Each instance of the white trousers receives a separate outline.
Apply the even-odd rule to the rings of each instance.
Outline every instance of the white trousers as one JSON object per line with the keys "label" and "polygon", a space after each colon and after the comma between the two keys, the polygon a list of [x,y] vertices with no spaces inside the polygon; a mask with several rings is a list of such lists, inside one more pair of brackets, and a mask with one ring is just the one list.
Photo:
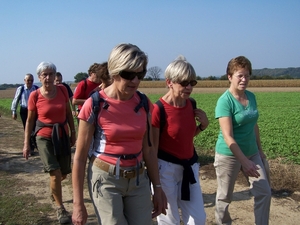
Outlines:
{"label": "white trousers", "polygon": [[[230,225],[232,222],[229,212],[228,208],[231,201],[235,183],[239,172],[241,168],[241,165],[237,159],[233,156],[227,156],[216,153],[214,165],[216,170],[217,180],[218,186],[216,195],[216,199],[215,216],[217,224],[225,224]],[[257,165],[260,176],[259,178],[252,177],[248,177],[251,192],[254,197],[254,205],[255,225],[269,225],[269,217],[271,198],[271,190],[261,158],[259,154],[256,154],[248,158],[252,161]]]}
{"label": "white trousers", "polygon": [[181,200],[181,187],[183,176],[183,166],[158,159],[159,171],[161,184],[164,191],[166,195],[168,203],[167,215],[160,214],[157,219],[159,225],[180,225],[180,220],[179,207],[181,210],[182,220],[185,225],[205,225],[206,217],[203,200],[202,193],[199,180],[199,164],[197,163],[193,164],[192,167],[196,183],[189,185],[190,193],[190,201]]}

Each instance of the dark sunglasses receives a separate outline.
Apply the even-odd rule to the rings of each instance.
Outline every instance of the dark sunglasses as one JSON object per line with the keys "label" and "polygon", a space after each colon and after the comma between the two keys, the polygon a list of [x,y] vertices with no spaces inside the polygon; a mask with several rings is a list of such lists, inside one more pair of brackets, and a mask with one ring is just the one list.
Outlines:
{"label": "dark sunglasses", "polygon": [[197,81],[195,80],[188,81],[186,80],[178,83],[183,87],[185,87],[189,85],[190,83],[191,86],[195,86],[197,83]]}
{"label": "dark sunglasses", "polygon": [[137,76],[138,79],[141,80],[144,78],[147,72],[147,70],[145,70],[141,72],[124,71],[120,71],[119,73],[120,77],[122,77],[124,79],[128,80],[132,80]]}

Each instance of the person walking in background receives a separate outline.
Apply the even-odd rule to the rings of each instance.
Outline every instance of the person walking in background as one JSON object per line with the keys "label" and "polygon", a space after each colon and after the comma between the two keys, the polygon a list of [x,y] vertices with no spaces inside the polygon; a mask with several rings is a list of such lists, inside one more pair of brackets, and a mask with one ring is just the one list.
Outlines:
{"label": "person walking in background", "polygon": [[230,85],[229,89],[224,92],[217,102],[215,110],[215,118],[219,120],[220,130],[216,144],[215,160],[214,165],[216,172],[218,186],[216,196],[216,201],[215,216],[217,224],[231,224],[232,220],[229,213],[229,205],[231,201],[236,179],[240,170],[247,176],[250,184],[250,190],[254,197],[254,212],[256,225],[269,225],[269,218],[271,195],[271,189],[266,174],[262,159],[267,157],[263,152],[260,140],[259,128],[257,122],[259,114],[258,113],[255,95],[251,92],[246,90],[252,73],[252,66],[250,61],[244,56],[240,56],[230,60],[226,71]]}
{"label": "person walking in background", "polygon": [[97,75],[97,71],[99,71],[101,67],[101,64],[97,63],[93,63],[95,64],[91,65],[88,71],[89,76],[88,78],[81,81],[80,81],[76,87],[76,92],[74,89],[74,94],[72,103],[77,106],[78,113],[81,110],[82,106],[86,100],[90,95],[93,91],[95,91],[99,90],[99,85],[101,85],[101,80],[98,74]]}
{"label": "person walking in background", "polygon": [[[94,205],[99,224],[136,225],[152,225],[152,219],[161,213],[165,213],[166,199],[160,185],[156,152],[151,144],[152,140],[151,117],[144,104],[147,104],[152,112],[153,106],[148,98],[143,94],[137,92],[140,82],[146,76],[148,59],[144,52],[134,45],[130,44],[119,44],[111,52],[108,62],[108,71],[113,81],[111,85],[94,94],[99,94],[103,101],[100,105],[98,116],[95,116],[92,97],[87,100],[81,109],[78,118],[80,119],[77,146],[74,158],[72,177],[73,191],[73,212],[72,219],[74,225],[85,224],[87,220],[87,212],[84,204],[83,193],[83,187],[87,157],[89,156],[88,177],[88,184],[90,196]],[[154,186],[153,207],[152,212],[151,196],[148,175]],[[94,136],[93,150],[89,152],[89,146]],[[136,109],[142,102],[144,107]],[[144,168],[144,161],[147,168],[147,173]]]}
{"label": "person walking in background", "polygon": [[[29,142],[30,138],[30,133],[33,128],[35,120],[37,117],[36,126],[36,138],[38,150],[44,167],[44,171],[50,173],[50,189],[56,204],[57,210],[57,218],[60,223],[71,223],[68,213],[63,205],[62,196],[62,186],[61,181],[65,179],[67,174],[71,173],[71,146],[75,145],[76,136],[73,118],[69,102],[69,98],[67,90],[63,85],[54,85],[54,83],[56,68],[54,64],[50,62],[41,62],[37,68],[37,74],[42,86],[31,94],[28,101],[28,115],[25,130],[25,136],[23,152],[23,156],[28,159],[30,148]],[[68,136],[71,131],[71,137]]]}
{"label": "person walking in background", "polygon": [[[15,121],[17,118],[17,109],[19,103],[20,105],[20,115],[22,122],[24,130],[25,129],[28,112],[28,101],[30,93],[39,88],[39,87],[33,84],[34,82],[34,78],[32,74],[29,73],[25,75],[24,82],[25,84],[17,88],[11,107],[12,115],[12,117]],[[31,150],[30,155],[34,155],[35,143],[33,139],[31,139],[30,144],[30,148]],[[34,129],[35,125],[33,128],[34,133]]]}
{"label": "person walking in background", "polygon": [[56,72],[55,77],[54,83],[57,85],[60,84],[64,85],[66,88],[67,89],[69,98],[73,116],[77,115],[76,114],[75,106],[74,106],[72,102],[73,98],[73,93],[69,85],[64,82],[63,81],[63,77],[61,73],[60,72]]}
{"label": "person walking in background", "polygon": [[[183,56],[179,56],[176,60],[169,64],[165,72],[166,83],[169,91],[155,104],[152,116],[152,123],[154,135],[154,143],[157,144],[159,172],[161,184],[167,198],[168,204],[166,215],[161,214],[157,218],[158,224],[171,225],[180,225],[180,219],[179,208],[181,209],[182,219],[184,224],[205,225],[206,217],[198,173],[199,171],[198,157],[193,142],[194,137],[205,130],[209,123],[208,119],[204,111],[193,106],[192,100],[190,98],[193,88],[197,83],[196,78],[196,74],[193,67]],[[196,119],[200,124],[198,127],[196,123]]]}

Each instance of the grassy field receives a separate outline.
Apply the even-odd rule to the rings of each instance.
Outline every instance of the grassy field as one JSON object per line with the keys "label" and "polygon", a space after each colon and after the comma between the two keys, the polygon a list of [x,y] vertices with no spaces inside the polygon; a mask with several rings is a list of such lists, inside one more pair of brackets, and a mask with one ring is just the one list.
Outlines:
{"label": "grassy field", "polygon": [[[278,205],[284,205],[290,209],[290,197],[285,201],[286,196],[284,197],[276,193],[297,193],[290,196],[299,203],[299,194],[300,181],[299,177],[300,169],[300,158],[299,154],[300,148],[300,141],[299,137],[300,125],[300,90],[299,85],[294,88],[290,87],[286,89],[280,88],[267,89],[263,87],[256,89],[248,88],[255,91],[260,115],[258,124],[259,123],[263,148],[269,159],[277,159],[275,160],[269,160],[271,171],[272,188],[276,197]],[[57,224],[56,219],[50,218],[54,211],[51,204],[43,204],[39,203],[35,195],[29,194],[22,194],[23,189],[31,186],[35,188],[34,184],[28,183],[16,176],[18,172],[8,171],[0,171],[0,224],[9,224],[13,225],[22,224]],[[202,168],[205,163],[213,161],[214,148],[217,135],[219,130],[218,121],[214,119],[214,110],[216,102],[219,97],[224,90],[224,87],[213,88],[203,87],[198,87],[194,89],[192,97],[196,99],[198,107],[206,111],[209,118],[210,124],[206,130],[195,138],[195,144],[200,157]],[[0,91],[0,114],[9,116],[11,115],[10,108],[15,89]],[[143,91],[148,95],[152,102],[156,101],[167,91],[163,85],[158,87],[152,88],[143,86]],[[2,133],[6,133],[5,126],[2,126]],[[213,169],[208,169],[207,171],[215,174]],[[19,159],[20,156],[11,155]],[[212,168],[209,164],[206,168]],[[1,161],[5,166],[5,161]],[[204,174],[208,177],[208,172]],[[279,203],[279,199],[284,199]],[[281,162],[290,162],[284,164]]]}
{"label": "grassy field", "polygon": [[[268,157],[273,159],[278,158],[287,160],[300,165],[300,141],[299,137],[300,127],[300,101],[299,103],[300,96],[300,92],[276,92],[268,93],[262,92],[256,94],[258,104],[259,114],[260,114],[258,124],[260,128],[261,140],[263,149]],[[204,156],[213,155],[215,144],[219,130],[219,126],[218,122],[214,117],[214,111],[217,100],[221,94],[217,93],[198,93],[191,96],[197,100],[197,106],[205,111],[209,119],[210,123],[209,127],[202,133],[195,138],[195,145],[199,153]],[[154,94],[152,95],[148,95],[152,102],[154,102],[162,95]]]}
{"label": "grassy field", "polygon": [[[260,92],[256,93],[260,117],[258,123],[260,128],[262,145],[268,157],[273,159],[278,158],[298,164],[300,164],[300,141],[299,137],[300,125],[299,120],[300,122],[300,92],[295,91],[293,92]],[[202,109],[206,112],[210,122],[209,127],[200,135],[195,138],[195,146],[202,157],[209,157],[208,160],[212,160],[211,156],[213,155],[216,140],[219,130],[218,121],[214,119],[214,110],[217,100],[221,93],[196,93],[191,96],[196,99],[198,107]],[[0,99],[0,107],[1,113],[6,113],[10,114],[11,99],[5,98],[7,99]],[[148,94],[148,95],[152,102],[156,102],[163,94]]]}

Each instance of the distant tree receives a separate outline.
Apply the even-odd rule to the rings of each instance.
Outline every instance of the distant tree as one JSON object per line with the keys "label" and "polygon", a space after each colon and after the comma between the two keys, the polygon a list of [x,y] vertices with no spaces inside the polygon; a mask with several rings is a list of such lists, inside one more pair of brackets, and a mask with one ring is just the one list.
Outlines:
{"label": "distant tree", "polygon": [[201,80],[203,79],[199,76],[196,76],[196,80]]}
{"label": "distant tree", "polygon": [[147,76],[142,80],[147,81],[152,81],[153,80],[152,77]]}
{"label": "distant tree", "polygon": [[219,79],[215,76],[210,76],[206,78],[204,79],[206,80],[217,80]]}
{"label": "distant tree", "polygon": [[89,76],[87,75],[89,74],[81,72],[79,73],[78,73],[74,76],[75,82],[76,83],[80,82],[80,81],[85,79]]}
{"label": "distant tree", "polygon": [[161,68],[160,68],[156,66],[152,67],[150,67],[147,72],[147,76],[152,78],[154,80],[160,80],[160,75],[162,72]]}
{"label": "distant tree", "polygon": [[220,80],[228,80],[228,77],[226,73],[224,76],[223,74],[220,78]]}

